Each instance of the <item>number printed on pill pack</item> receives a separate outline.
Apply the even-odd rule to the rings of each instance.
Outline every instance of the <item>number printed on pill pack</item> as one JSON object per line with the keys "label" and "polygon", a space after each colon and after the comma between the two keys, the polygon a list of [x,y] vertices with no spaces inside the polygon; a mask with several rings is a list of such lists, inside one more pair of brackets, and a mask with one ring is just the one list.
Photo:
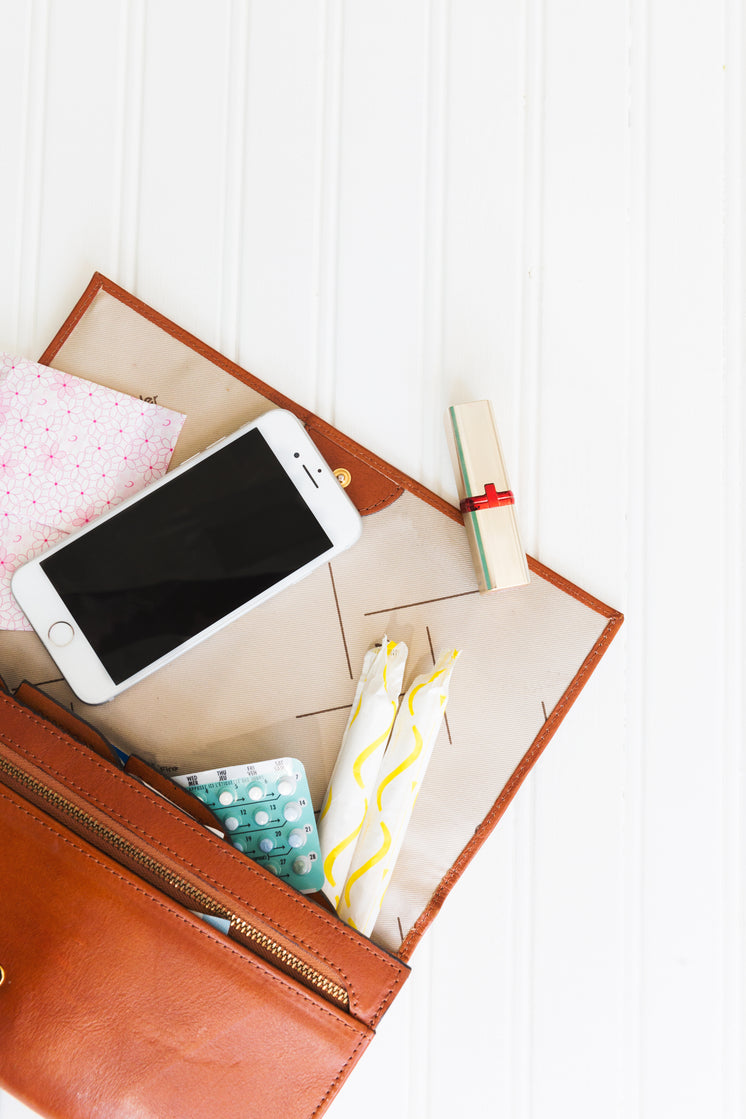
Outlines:
{"label": "number printed on pill pack", "polygon": [[315,818],[305,770],[299,759],[285,758],[182,775],[172,778],[209,807],[223,824],[228,841],[237,849],[304,894],[321,889],[324,877]]}

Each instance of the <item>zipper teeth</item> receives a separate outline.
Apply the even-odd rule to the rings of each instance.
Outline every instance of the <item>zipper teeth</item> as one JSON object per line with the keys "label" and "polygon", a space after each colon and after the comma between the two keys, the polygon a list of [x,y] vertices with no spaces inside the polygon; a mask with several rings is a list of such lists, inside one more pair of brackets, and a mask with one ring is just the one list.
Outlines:
{"label": "zipper teeth", "polygon": [[168,870],[153,857],[148,855],[74,804],[4,758],[0,758],[0,769],[10,775],[13,779],[75,819],[108,843],[162,880],[177,888],[195,901],[203,912],[229,919],[231,928],[237,927],[248,940],[257,945],[297,975],[301,976],[315,987],[345,1006],[349,1008],[349,997],[345,988],[329,979],[269,936],[216,902],[207,894],[182,877]]}
{"label": "zipper teeth", "polygon": [[230,918],[232,914],[195,886],[164,868],[158,861],[124,839],[119,834],[102,824],[88,813],[8,761],[0,757],[0,767],[17,781],[82,824],[88,829],[161,879],[178,888],[199,903],[204,910],[212,915]]}
{"label": "zipper teeth", "polygon": [[231,927],[237,927],[250,940],[273,955],[295,973],[301,975],[315,986],[343,1005],[349,1007],[349,996],[345,988],[324,976],[311,966],[305,963],[292,953],[285,949],[266,934],[257,929],[244,920],[234,915],[231,920]]}

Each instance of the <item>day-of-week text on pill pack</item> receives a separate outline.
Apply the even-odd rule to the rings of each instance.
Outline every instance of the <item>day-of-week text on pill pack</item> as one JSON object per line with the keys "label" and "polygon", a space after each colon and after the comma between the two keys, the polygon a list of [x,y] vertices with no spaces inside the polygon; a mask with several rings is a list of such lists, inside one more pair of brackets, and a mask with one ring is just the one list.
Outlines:
{"label": "day-of-week text on pill pack", "polygon": [[285,758],[182,775],[173,779],[210,807],[223,824],[228,840],[238,849],[301,892],[308,893],[320,890],[324,879],[318,836],[310,793],[304,767],[296,758]]}

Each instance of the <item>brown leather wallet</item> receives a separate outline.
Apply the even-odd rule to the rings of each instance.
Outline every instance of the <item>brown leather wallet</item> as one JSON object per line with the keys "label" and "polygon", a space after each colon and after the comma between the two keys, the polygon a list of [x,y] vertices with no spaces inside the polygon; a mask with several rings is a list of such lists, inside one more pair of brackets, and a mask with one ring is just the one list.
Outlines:
{"label": "brown leather wallet", "polygon": [[[140,761],[135,768],[139,778],[125,771],[102,736],[25,684],[14,695],[0,693],[0,823],[4,851],[0,866],[0,1083],[42,1114],[67,1118],[189,1116],[226,1113],[257,1116],[281,1112],[290,1119],[320,1115],[372,1037],[376,1023],[408,975],[407,966],[238,853],[192,816],[189,796]],[[293,1062],[283,1062],[281,1079],[267,1075],[281,1052],[293,1052]],[[195,914],[207,913],[230,923],[226,935]],[[173,796],[173,802],[150,787],[152,783]]]}
{"label": "brown leather wallet", "polygon": [[[66,371],[187,413],[174,458],[176,464],[271,407],[289,407],[300,417],[364,517],[363,537],[349,552],[106,705],[86,709],[72,695],[33,633],[0,633],[0,671],[16,692],[0,694],[0,970],[0,1083],[45,1115],[69,1118],[190,1116],[225,1112],[302,1119],[322,1114],[369,1041],[377,1023],[407,976],[407,962],[451,889],[495,825],[591,675],[623,620],[619,613],[531,558],[531,584],[493,596],[479,596],[460,511],[341,432],[213,350],[104,277],[97,274],[41,360]],[[407,642],[412,673],[421,672],[444,645],[465,651],[449,700],[447,717],[371,939],[353,933],[322,907],[267,874],[205,828],[164,775],[272,758],[291,752],[305,764],[318,809],[344,732],[364,652],[384,633]],[[479,778],[453,811],[454,772]],[[231,931],[226,936],[193,914],[195,910],[224,916]],[[294,1062],[276,1076],[276,1053],[291,1048]],[[123,770],[109,744],[137,758]]]}

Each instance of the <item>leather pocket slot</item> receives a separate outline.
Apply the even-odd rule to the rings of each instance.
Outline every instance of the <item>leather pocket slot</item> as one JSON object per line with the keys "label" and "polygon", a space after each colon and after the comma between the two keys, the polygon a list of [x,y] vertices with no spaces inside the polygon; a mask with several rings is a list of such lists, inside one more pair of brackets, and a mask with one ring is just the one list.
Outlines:
{"label": "leather pocket slot", "polygon": [[282,1064],[284,1088],[309,1116],[319,1114],[373,1035],[370,1029],[173,904],[10,790],[0,788],[0,822],[7,857],[0,864],[0,958],[8,978],[0,989],[0,1082],[37,1109],[53,1098],[69,1119],[126,1112],[149,1119],[171,1113],[176,1099],[182,1114],[210,1114],[214,1085],[205,1070],[223,1068],[231,1072],[221,1090],[233,1095],[232,1106],[243,1114],[249,1098],[255,1114],[261,1113],[262,1077],[257,1084],[256,1068],[274,1068],[278,1054],[293,1052],[293,1060]]}
{"label": "leather pocket slot", "polygon": [[250,914],[223,899],[185,870],[164,863],[156,853],[147,851],[116,829],[100,813],[74,802],[68,794],[0,754],[0,780],[76,835],[170,899],[191,912],[196,911],[227,920],[230,928],[229,936],[273,966],[344,1010],[349,1011],[349,995],[340,977],[326,965],[322,967],[314,957]]}

